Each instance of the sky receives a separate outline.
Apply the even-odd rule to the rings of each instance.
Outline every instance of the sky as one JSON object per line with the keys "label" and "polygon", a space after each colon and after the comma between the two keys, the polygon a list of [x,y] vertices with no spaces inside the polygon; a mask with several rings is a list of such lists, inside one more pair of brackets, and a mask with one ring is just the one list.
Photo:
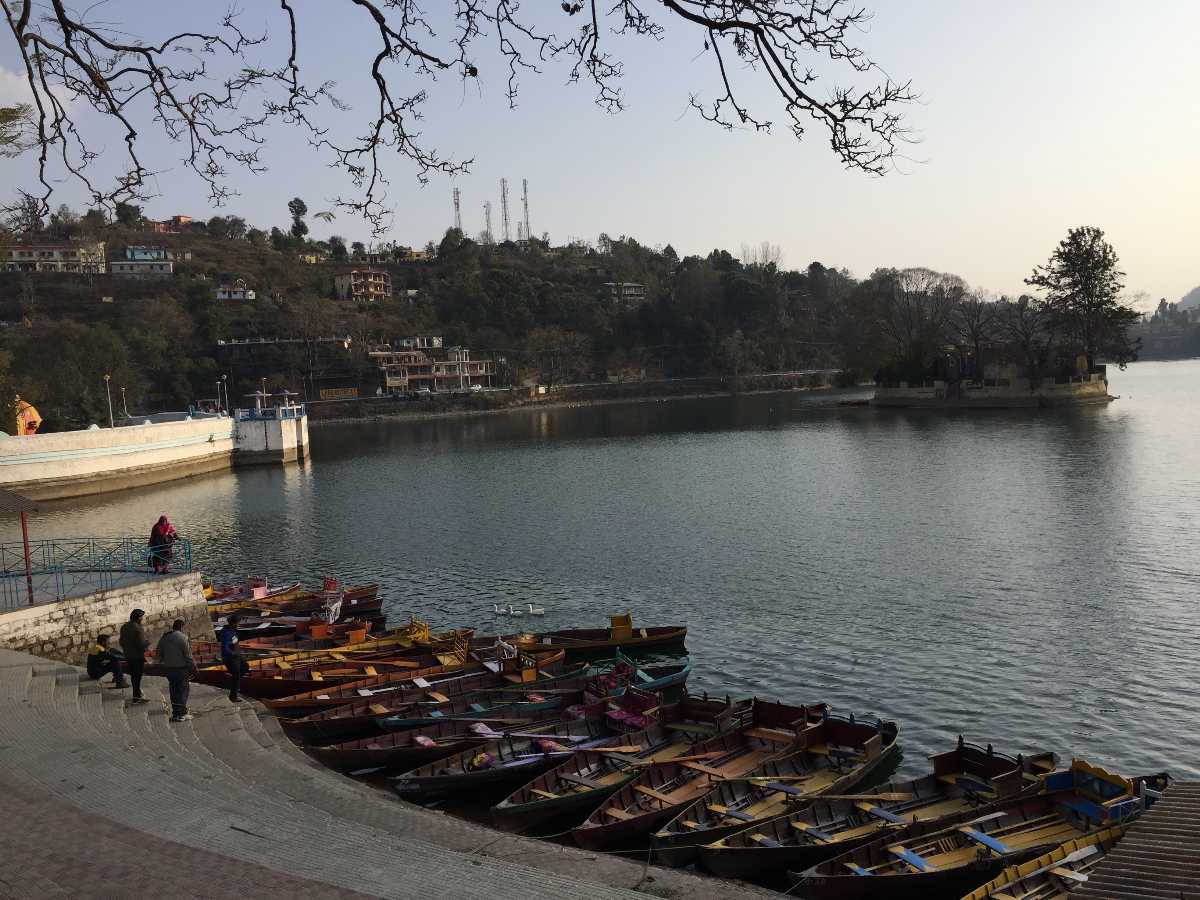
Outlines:
{"label": "sky", "polygon": [[[760,72],[734,70],[743,101],[759,116],[780,122],[772,134],[719,130],[688,109],[688,96],[715,97],[712,57],[701,53],[703,35],[659,10],[656,15],[668,28],[663,40],[606,38],[624,63],[625,110],[613,116],[595,107],[590,86],[567,84],[565,67],[549,63],[541,76],[525,76],[517,110],[507,108],[503,65],[489,44],[479,44],[477,84],[445,77],[432,87],[421,125],[424,139],[448,157],[474,160],[469,174],[451,179],[436,174],[422,187],[402,159],[388,165],[395,220],[385,239],[416,246],[438,239],[452,221],[451,188],[461,189],[465,231],[482,230],[484,200],[492,200],[494,229],[499,232],[499,179],[509,178],[515,233],[521,178],[529,179],[531,229],[557,243],[605,234],[631,236],[648,245],[670,244],[682,255],[770,242],[779,245],[789,268],[817,261],[865,276],[879,266],[923,266],[955,273],[986,292],[1014,294],[1024,290],[1023,280],[1073,225],[1099,225],[1120,254],[1129,294],[1174,301],[1200,283],[1200,175],[1194,163],[1200,144],[1199,2],[1174,0],[1134,5],[1108,0],[1005,3],[867,0],[875,18],[857,40],[894,78],[909,78],[922,98],[905,115],[918,140],[882,179],[842,168],[815,127],[798,143],[782,125],[782,108]],[[289,198],[300,195],[314,213],[348,190],[346,179],[291,131],[272,130],[263,151],[268,173],[231,173],[237,195],[221,210],[211,208],[204,184],[179,166],[180,152],[143,123],[144,153],[160,173],[147,215],[238,213],[255,226],[285,225]],[[335,81],[338,95],[356,109],[326,118],[335,129],[354,128],[371,107],[367,67],[375,45],[341,0],[298,0],[300,59],[308,82]],[[158,37],[216,16],[216,5],[148,0],[109,0],[93,13],[143,37]],[[269,61],[279,52],[278,3],[242,0],[243,24],[250,32],[267,26],[273,42],[256,52]],[[0,36],[0,104],[23,96],[14,45]],[[330,224],[310,220],[312,235],[370,239],[368,226],[346,212]],[[0,160],[0,187],[31,184],[32,160]],[[540,21],[561,32],[576,22],[558,13],[559,3],[527,4]],[[87,195],[65,183],[56,198],[80,207]],[[101,165],[121,147],[107,135]]]}

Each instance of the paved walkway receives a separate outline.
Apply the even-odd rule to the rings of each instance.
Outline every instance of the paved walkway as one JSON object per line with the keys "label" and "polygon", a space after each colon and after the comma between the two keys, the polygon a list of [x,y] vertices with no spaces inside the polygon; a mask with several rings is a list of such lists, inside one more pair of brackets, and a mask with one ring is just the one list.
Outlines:
{"label": "paved walkway", "polygon": [[1088,875],[1088,881],[1071,896],[1089,900],[1200,900],[1200,783],[1180,783],[1168,787],[1163,798],[1156,803],[1135,822],[1117,844]]}
{"label": "paved walkway", "polygon": [[147,678],[148,705],[128,706],[128,693],[98,686],[72,667],[0,649],[0,898],[129,897],[346,898],[358,897],[435,898],[642,898],[653,896],[683,900],[740,900],[773,895],[756,889],[508,835],[392,799],[318,766],[285,738],[276,722],[252,702],[233,707],[221,691],[194,684],[192,694],[193,723],[169,725],[164,680]]}

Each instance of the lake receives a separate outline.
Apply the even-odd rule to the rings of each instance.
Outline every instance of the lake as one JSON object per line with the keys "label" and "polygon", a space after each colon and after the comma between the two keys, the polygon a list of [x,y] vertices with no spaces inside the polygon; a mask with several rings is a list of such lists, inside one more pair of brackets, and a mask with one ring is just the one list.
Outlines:
{"label": "lake", "polygon": [[266,573],[276,582],[331,573],[351,582],[379,581],[394,623],[414,612],[438,627],[473,625],[488,632],[517,624],[493,614],[493,603],[545,606],[546,618],[517,620],[525,627],[600,626],[610,612],[633,610],[636,624],[688,624],[695,688],[798,702],[826,700],[842,711],[877,714],[900,722],[905,774],[921,772],[925,755],[949,748],[957,735],[1010,752],[1047,748],[1132,772],[1168,769],[1176,776],[1200,777],[1200,757],[1191,746],[1200,729],[1200,535],[1200,361],[1140,363],[1113,374],[1110,390],[1122,398],[1100,409],[951,413],[838,408],[838,394],[781,394],[531,411],[414,423],[389,422],[312,428],[312,461],[301,468],[249,470],[43,508],[30,522],[33,538],[145,533],[162,512],[193,542],[204,571],[225,574]]}

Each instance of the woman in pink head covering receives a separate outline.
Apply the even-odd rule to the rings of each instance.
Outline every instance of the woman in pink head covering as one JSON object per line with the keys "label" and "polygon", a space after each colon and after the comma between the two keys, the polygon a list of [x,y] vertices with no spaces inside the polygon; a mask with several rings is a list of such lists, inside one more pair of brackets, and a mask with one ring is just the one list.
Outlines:
{"label": "woman in pink head covering", "polygon": [[155,572],[159,574],[166,574],[169,568],[172,552],[172,546],[177,537],[177,533],[166,516],[162,515],[153,527],[149,538],[150,560]]}

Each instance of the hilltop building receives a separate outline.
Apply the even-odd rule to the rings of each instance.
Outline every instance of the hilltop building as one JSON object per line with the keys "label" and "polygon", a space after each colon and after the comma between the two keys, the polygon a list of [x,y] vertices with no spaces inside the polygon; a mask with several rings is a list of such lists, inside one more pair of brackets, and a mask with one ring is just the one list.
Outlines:
{"label": "hilltop building", "polygon": [[153,233],[172,234],[180,234],[193,222],[192,217],[184,215],[175,215],[169,219],[160,221],[148,219],[144,221],[146,230]]}
{"label": "hilltop building", "polygon": [[58,242],[24,242],[10,245],[4,253],[4,270],[14,272],[50,272],[92,274],[104,274],[106,270],[105,242],[83,242],[62,241]]}
{"label": "hilltop building", "polygon": [[145,279],[168,278],[174,274],[174,260],[189,260],[193,254],[189,250],[178,251],[159,246],[126,246],[124,258],[111,260],[108,265],[112,276]]}
{"label": "hilltop building", "polygon": [[252,289],[248,288],[245,281],[241,279],[237,279],[232,285],[222,285],[215,289],[215,299],[220,300],[246,301],[256,299],[256,292]]}
{"label": "hilltop building", "polygon": [[341,300],[352,300],[360,302],[371,302],[390,299],[392,295],[391,279],[388,271],[368,267],[354,269],[335,275],[334,280],[335,295]]}
{"label": "hilltop building", "polygon": [[609,290],[611,298],[619,305],[623,307],[630,307],[644,304],[647,298],[646,290],[643,284],[632,282],[606,282],[605,285]]}

